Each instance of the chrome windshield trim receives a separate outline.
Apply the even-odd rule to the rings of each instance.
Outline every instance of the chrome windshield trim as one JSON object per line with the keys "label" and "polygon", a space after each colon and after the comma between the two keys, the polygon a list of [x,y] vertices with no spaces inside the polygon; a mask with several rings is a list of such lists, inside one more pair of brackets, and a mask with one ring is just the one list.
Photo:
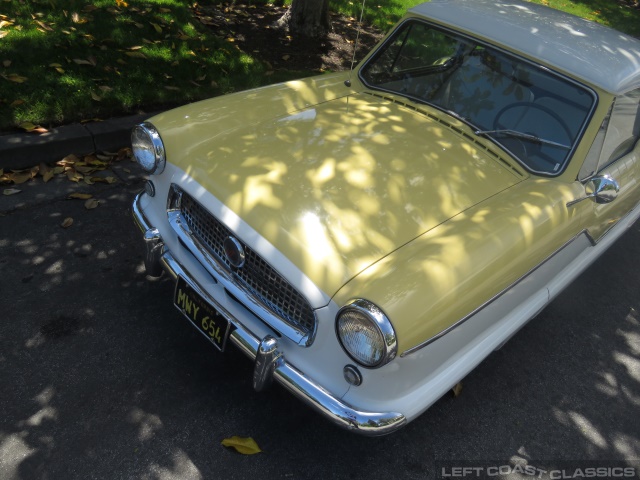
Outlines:
{"label": "chrome windshield trim", "polygon": [[593,101],[581,127],[576,134],[570,150],[559,169],[553,172],[539,171],[527,165],[525,161],[511,151],[495,138],[491,136],[486,137],[489,141],[505,152],[529,173],[545,177],[553,178],[561,175],[569,165],[591,121],[600,99],[596,91],[588,85],[560,72],[556,69],[507,49],[496,43],[462,32],[423,18],[415,17],[408,17],[396,25],[393,30],[386,37],[383,43],[372,52],[358,68],[358,77],[362,84],[373,91],[382,92],[398,95],[420,104],[425,105],[443,112],[464,123],[475,132],[479,127],[467,119],[434,103],[429,102],[417,97],[368,83],[363,77],[362,72],[369,64],[377,60],[378,53],[382,51],[395,40],[395,36],[407,23],[423,23],[436,30],[442,31],[495,50],[529,65],[537,67],[581,88],[591,96]]}

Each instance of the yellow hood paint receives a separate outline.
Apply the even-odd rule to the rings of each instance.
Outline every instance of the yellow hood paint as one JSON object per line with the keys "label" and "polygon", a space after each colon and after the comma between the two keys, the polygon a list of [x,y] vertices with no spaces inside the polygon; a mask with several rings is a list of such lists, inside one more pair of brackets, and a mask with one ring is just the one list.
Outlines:
{"label": "yellow hood paint", "polygon": [[324,97],[311,107],[303,97],[281,91],[275,94],[291,101],[274,102],[273,97],[256,94],[254,103],[244,101],[241,105],[254,105],[250,112],[238,112],[233,97],[185,108],[172,111],[152,119],[167,146],[167,159],[181,168],[237,214],[282,252],[327,294],[332,295],[365,268],[443,222],[523,180],[476,145],[437,121],[402,105],[362,93],[341,97],[333,92],[347,90],[330,77],[325,81]]}

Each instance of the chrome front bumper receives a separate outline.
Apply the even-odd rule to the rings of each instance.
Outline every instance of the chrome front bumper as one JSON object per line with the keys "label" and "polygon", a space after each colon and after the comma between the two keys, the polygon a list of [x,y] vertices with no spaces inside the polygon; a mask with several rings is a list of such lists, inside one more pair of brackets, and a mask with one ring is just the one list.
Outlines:
{"label": "chrome front bumper", "polygon": [[274,379],[306,404],[340,427],[368,436],[377,436],[392,433],[407,423],[404,415],[396,412],[373,412],[359,411],[349,406],[315,383],[292,365],[287,362],[282,352],[278,351],[277,341],[271,336],[259,339],[212,298],[178,262],[164,244],[158,229],[150,225],[140,206],[140,200],[145,192],[140,192],[133,201],[133,218],[143,234],[145,245],[145,254],[144,261],[147,272],[150,276],[159,276],[164,269],[175,281],[179,275],[186,280],[196,291],[210,302],[231,324],[230,341],[254,361],[254,369],[253,384],[255,389],[259,391],[267,387]]}

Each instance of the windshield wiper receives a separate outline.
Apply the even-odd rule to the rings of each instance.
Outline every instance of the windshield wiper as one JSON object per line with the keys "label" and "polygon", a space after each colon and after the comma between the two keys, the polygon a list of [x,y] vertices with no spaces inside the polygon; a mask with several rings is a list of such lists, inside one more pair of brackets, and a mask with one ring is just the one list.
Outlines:
{"label": "windshield wiper", "polygon": [[526,133],[508,129],[498,129],[496,130],[478,130],[474,132],[477,135],[494,135],[492,134],[504,135],[512,137],[527,140],[536,143],[549,145],[569,150],[571,149],[571,147],[560,143],[544,139],[531,134]]}

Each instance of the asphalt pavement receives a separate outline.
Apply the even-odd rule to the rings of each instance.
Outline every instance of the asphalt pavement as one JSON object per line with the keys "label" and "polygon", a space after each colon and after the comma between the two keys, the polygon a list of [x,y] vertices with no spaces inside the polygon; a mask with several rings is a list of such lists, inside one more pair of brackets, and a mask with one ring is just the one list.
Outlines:
{"label": "asphalt pavement", "polygon": [[[0,197],[0,384],[0,479],[63,479],[397,479],[468,478],[553,478],[589,468],[607,479],[631,472],[638,479],[640,470],[615,470],[640,466],[640,224],[634,225],[622,238],[557,299],[501,349],[491,355],[464,380],[460,396],[446,395],[421,417],[393,435],[368,439],[333,427],[277,385],[262,394],[251,390],[252,363],[232,347],[223,354],[214,350],[172,305],[173,284],[166,277],[150,282],[144,275],[141,238],[132,221],[129,205],[142,186],[142,176],[132,161],[113,165],[114,184],[79,185],[57,177],[46,184],[40,179],[21,185],[21,194]],[[246,457],[222,446],[221,440],[236,435],[254,438],[264,452]],[[98,208],[86,209],[82,200],[67,199],[71,192],[91,193],[99,202]],[[75,220],[68,229],[60,226],[66,217]],[[537,469],[529,476],[522,467],[525,463]]]}

